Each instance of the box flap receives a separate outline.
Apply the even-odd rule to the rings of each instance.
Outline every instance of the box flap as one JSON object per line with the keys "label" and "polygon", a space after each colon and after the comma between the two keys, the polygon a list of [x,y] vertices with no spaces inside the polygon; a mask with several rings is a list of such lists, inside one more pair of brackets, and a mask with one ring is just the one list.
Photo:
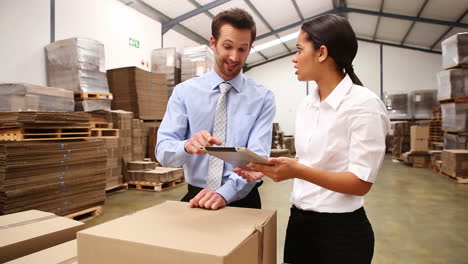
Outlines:
{"label": "box flap", "polygon": [[50,248],[25,256],[6,263],[11,264],[20,264],[43,263],[50,263],[71,264],[78,263],[77,252],[77,240],[73,240]]}

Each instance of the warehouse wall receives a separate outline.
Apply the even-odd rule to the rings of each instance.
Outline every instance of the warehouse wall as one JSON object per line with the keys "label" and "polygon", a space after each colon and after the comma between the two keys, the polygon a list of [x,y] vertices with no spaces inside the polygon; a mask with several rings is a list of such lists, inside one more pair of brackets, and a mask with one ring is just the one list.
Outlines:
{"label": "warehouse wall", "polygon": [[[393,47],[383,46],[383,82],[384,94],[405,93],[415,90],[428,89],[437,89],[436,77],[436,73],[441,70],[441,55],[428,53]],[[293,55],[255,68],[245,73],[249,76],[273,90],[276,96],[277,106],[276,122],[279,122],[281,130],[288,134],[294,134],[294,120],[296,108],[299,103],[306,94],[306,83],[297,81],[293,68],[293,63],[291,62]],[[380,46],[375,44],[364,42],[359,42],[359,49],[353,64],[356,73],[364,85],[380,96]],[[309,87],[311,88],[316,86],[315,82],[310,82]]]}
{"label": "warehouse wall", "polygon": [[50,40],[50,0],[21,1],[15,0],[0,0],[0,32],[1,36],[0,47],[0,82],[24,82],[42,84],[46,84],[46,73],[44,53],[44,46],[48,44]]}
{"label": "warehouse wall", "polygon": [[[129,66],[138,66],[149,70],[151,49],[161,48],[161,24],[117,0],[82,0],[78,1],[62,0],[55,0],[55,40],[77,37],[91,38],[102,42],[105,47],[106,65],[107,69]],[[46,85],[46,70],[44,48],[50,41],[50,0],[0,0],[0,33],[2,37],[0,44],[0,53],[2,60],[0,64],[0,82],[25,82],[42,85]],[[179,49],[199,44],[178,33],[171,30],[164,37],[164,47],[175,47]],[[136,48],[129,45],[129,37],[139,41],[140,47]],[[142,60],[145,65],[141,64]]]}

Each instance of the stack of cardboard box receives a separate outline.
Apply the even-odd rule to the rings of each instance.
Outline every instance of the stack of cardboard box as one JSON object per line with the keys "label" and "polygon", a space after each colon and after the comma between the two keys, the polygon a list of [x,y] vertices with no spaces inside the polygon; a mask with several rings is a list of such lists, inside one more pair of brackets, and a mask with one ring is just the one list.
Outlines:
{"label": "stack of cardboard box", "polygon": [[168,93],[165,74],[161,74],[150,72],[134,67],[128,67],[126,68],[114,69],[108,71],[108,76],[110,89],[114,97],[112,104],[112,109],[120,109],[133,112],[135,118],[146,120],[162,120],[163,117],[166,110],[168,99]]}

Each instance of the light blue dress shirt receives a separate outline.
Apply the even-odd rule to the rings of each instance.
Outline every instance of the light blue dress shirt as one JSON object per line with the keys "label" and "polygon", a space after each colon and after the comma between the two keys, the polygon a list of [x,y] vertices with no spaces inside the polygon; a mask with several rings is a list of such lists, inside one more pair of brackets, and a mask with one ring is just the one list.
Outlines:
{"label": "light blue dress shirt", "polygon": [[[201,76],[190,79],[176,86],[169,100],[166,112],[158,131],[158,138],[156,148],[156,157],[163,166],[174,167],[183,167],[186,180],[190,184],[201,188],[205,188],[208,171],[209,155],[199,155],[187,153],[184,148],[186,141],[201,130],[206,130],[212,134],[217,101],[220,94],[219,86],[224,80],[213,70]],[[275,101],[273,92],[241,73],[229,82],[232,86],[227,95],[227,117],[226,140],[224,146],[231,147],[245,147],[264,157],[269,157],[271,149],[272,135],[272,125],[275,114]],[[225,198],[228,204],[243,198],[252,190],[256,183],[249,183],[232,171],[235,167],[231,164],[224,162],[224,167],[221,187],[215,191]]]}

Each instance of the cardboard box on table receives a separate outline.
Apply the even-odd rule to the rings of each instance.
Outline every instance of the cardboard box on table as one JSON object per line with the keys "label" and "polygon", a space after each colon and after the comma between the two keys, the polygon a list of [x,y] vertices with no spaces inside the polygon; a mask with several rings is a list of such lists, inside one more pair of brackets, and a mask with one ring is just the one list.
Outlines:
{"label": "cardboard box on table", "polygon": [[192,264],[237,263],[247,264],[251,263],[262,264],[276,264],[276,211],[228,207],[218,210],[208,210],[197,208],[189,208],[188,203],[169,201],[164,203],[138,212],[82,231],[78,233],[78,255],[80,264],[97,263],[166,263],[177,264],[188,263]]}
{"label": "cardboard box on table", "polygon": [[22,212],[6,215],[0,217],[0,263],[12,260],[71,240],[76,239],[76,233],[84,228],[84,224],[74,220],[63,217],[57,216],[52,213],[44,212],[36,210],[31,210]]}

